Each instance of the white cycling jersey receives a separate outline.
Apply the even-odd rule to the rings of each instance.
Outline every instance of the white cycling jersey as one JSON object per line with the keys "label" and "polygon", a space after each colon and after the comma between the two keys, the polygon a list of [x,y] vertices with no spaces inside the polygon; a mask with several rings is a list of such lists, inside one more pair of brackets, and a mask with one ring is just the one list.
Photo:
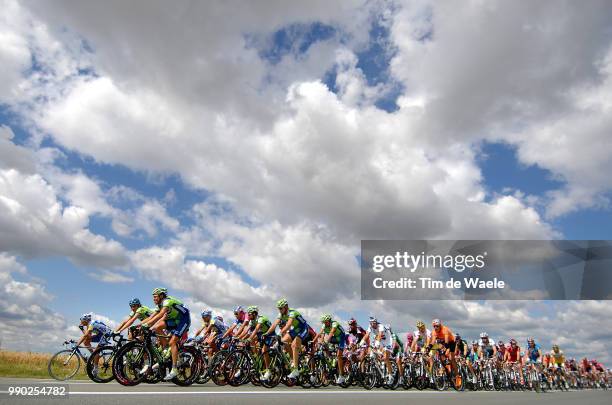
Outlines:
{"label": "white cycling jersey", "polygon": [[[369,337],[370,342],[370,346],[375,347],[383,346],[384,347],[391,347],[393,342],[392,343],[391,329],[382,324],[378,323],[376,330],[369,326],[366,332]],[[377,339],[377,336],[382,333],[380,343]]]}
{"label": "white cycling jersey", "polygon": [[431,331],[428,329],[426,329],[425,333],[421,334],[421,333],[417,328],[417,330],[413,332],[414,338],[414,339],[417,343],[417,346],[421,347],[425,346],[428,339],[431,338]]}

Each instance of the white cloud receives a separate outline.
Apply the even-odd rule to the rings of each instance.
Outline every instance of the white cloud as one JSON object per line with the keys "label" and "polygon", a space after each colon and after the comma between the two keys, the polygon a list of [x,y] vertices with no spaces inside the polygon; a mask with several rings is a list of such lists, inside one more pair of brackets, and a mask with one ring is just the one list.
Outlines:
{"label": "white cloud", "polygon": [[58,200],[54,189],[38,174],[23,174],[14,169],[0,170],[0,243],[3,251],[13,252],[26,257],[35,257],[59,255],[67,257],[79,264],[116,267],[126,263],[125,251],[119,243],[91,233],[87,228],[89,219],[86,211],[82,208],[70,205],[65,206]]}
{"label": "white cloud", "polygon": [[10,256],[5,253],[0,253],[0,308],[0,321],[2,325],[0,332],[3,348],[35,350],[44,350],[52,345],[56,345],[66,338],[66,324],[62,315],[51,310],[47,306],[53,298],[39,282],[30,278],[25,267],[16,260],[14,256]]}

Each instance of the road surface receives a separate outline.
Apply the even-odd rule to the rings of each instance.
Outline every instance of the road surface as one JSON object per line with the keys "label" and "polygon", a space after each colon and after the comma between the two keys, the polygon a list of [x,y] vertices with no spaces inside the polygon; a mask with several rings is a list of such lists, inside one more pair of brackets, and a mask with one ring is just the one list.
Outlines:
{"label": "road surface", "polygon": [[68,383],[69,394],[67,398],[28,398],[9,396],[7,390],[9,386],[35,386],[47,387],[60,384],[51,380],[0,378],[0,405],[39,404],[44,403],[98,405],[120,404],[143,405],[153,405],[173,403],[188,404],[235,404],[240,405],[282,403],[301,404],[373,404],[395,404],[460,405],[494,404],[498,405],[549,404],[560,405],[569,404],[608,405],[612,403],[612,391],[590,390],[583,391],[538,393],[526,392],[456,392],[451,390],[446,392],[407,390],[388,391],[383,389],[367,391],[360,388],[350,389],[341,389],[334,387],[315,389],[289,388],[282,386],[271,389],[250,386],[236,387],[219,387],[211,383],[186,387],[179,387],[173,384],[161,383],[153,385],[143,384],[133,387],[124,387],[116,383],[101,384],[85,381],[74,381]]}

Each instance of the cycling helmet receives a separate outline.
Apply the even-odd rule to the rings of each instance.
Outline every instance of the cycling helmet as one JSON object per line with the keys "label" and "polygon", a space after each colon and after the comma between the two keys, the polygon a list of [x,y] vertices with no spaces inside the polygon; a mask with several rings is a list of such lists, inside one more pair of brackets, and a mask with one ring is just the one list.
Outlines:
{"label": "cycling helmet", "polygon": [[497,344],[499,347],[503,347],[504,346],[504,342],[501,340],[500,341],[499,340]]}
{"label": "cycling helmet", "polygon": [[357,325],[357,321],[353,318],[352,318],[348,320],[348,324],[349,326],[353,326]]}
{"label": "cycling helmet", "polygon": [[239,305],[235,307],[233,313],[234,311],[234,314],[238,313],[242,313],[244,312],[244,308],[241,306]]}
{"label": "cycling helmet", "polygon": [[154,289],[153,288],[152,295],[159,295],[163,294],[167,295],[167,288],[159,287]]}
{"label": "cycling helmet", "polygon": [[406,340],[411,341],[414,339],[414,334],[412,332],[408,332],[406,335]]}
{"label": "cycling helmet", "polygon": [[529,337],[527,340],[528,344],[530,343],[534,343],[535,342],[533,337]]}
{"label": "cycling helmet", "polygon": [[419,320],[419,321],[416,322],[416,327],[420,329],[421,328],[425,327],[425,323],[424,322]]}
{"label": "cycling helmet", "polygon": [[247,309],[247,313],[249,314],[258,313],[258,307],[256,306],[249,306]]}
{"label": "cycling helmet", "polygon": [[369,319],[369,323],[378,323],[378,321],[376,317],[370,316]]}
{"label": "cycling helmet", "polygon": [[212,311],[208,310],[205,310],[201,312],[201,316],[202,318],[207,317],[213,316],[212,315]]}
{"label": "cycling helmet", "polygon": [[332,320],[332,318],[331,314],[324,314],[320,317],[320,321],[323,323],[327,322]]}
{"label": "cycling helmet", "polygon": [[83,314],[80,318],[81,321],[85,321],[90,322],[92,318],[92,314],[90,313],[85,313],[87,314]]}
{"label": "cycling helmet", "polygon": [[557,350],[559,350],[559,346],[557,344],[553,344],[552,347],[552,349],[556,351]]}
{"label": "cycling helmet", "polygon": [[516,345],[517,343],[517,341],[513,338],[511,338],[509,342],[511,345]]}
{"label": "cycling helmet", "polygon": [[281,299],[277,301],[276,305],[278,309],[283,308],[286,306],[288,306],[288,303],[286,299],[285,298],[281,298]]}
{"label": "cycling helmet", "polygon": [[223,323],[224,321],[223,322],[223,317],[220,315],[218,315],[214,318],[217,320]]}
{"label": "cycling helmet", "polygon": [[129,305],[132,306],[136,305],[140,306],[141,304],[140,300],[137,298],[132,298],[134,299],[130,300]]}
{"label": "cycling helmet", "polygon": [[487,338],[490,336],[486,333],[488,332],[482,332],[480,335],[481,340],[482,339]]}
{"label": "cycling helmet", "polygon": [[461,337],[459,333],[457,333],[454,335],[456,340],[457,341],[461,340]]}
{"label": "cycling helmet", "polygon": [[480,343],[476,340],[472,340],[471,344],[473,345],[477,345]]}
{"label": "cycling helmet", "polygon": [[433,327],[434,326],[439,325],[441,325],[441,323],[439,319],[434,319],[432,322]]}

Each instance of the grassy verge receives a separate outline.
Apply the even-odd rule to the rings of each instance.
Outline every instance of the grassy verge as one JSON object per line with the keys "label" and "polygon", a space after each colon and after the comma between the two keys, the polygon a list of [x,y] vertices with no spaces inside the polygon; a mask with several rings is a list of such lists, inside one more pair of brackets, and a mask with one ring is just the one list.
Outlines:
{"label": "grassy verge", "polygon": [[[38,378],[51,378],[48,373],[47,368],[48,362],[52,354],[43,353],[23,352],[2,351],[0,353],[0,377]],[[81,366],[79,371],[73,379],[88,379],[85,369],[85,365],[81,361]]]}

